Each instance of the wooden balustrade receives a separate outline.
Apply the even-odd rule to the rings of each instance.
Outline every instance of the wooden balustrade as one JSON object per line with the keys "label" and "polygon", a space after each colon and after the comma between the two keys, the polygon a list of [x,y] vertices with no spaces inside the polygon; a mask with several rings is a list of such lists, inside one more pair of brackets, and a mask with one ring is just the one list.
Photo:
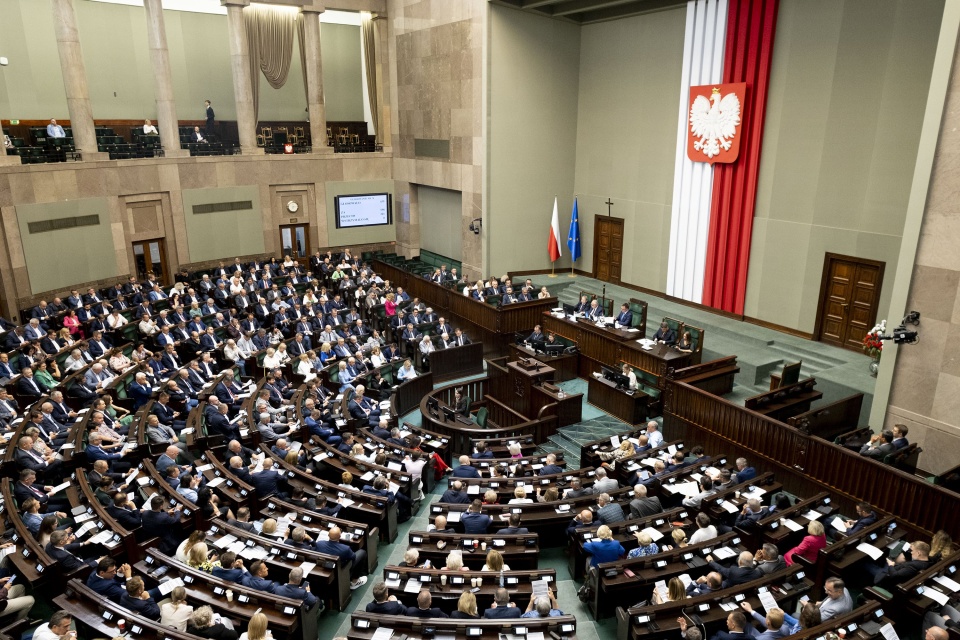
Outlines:
{"label": "wooden balustrade", "polygon": [[960,506],[960,496],[925,480],[816,437],[677,380],[667,380],[664,407],[664,429],[669,437],[700,442],[709,449],[723,449],[751,457],[751,464],[761,471],[774,471],[786,490],[801,495],[810,495],[826,490],[839,500],[844,511],[852,514],[855,502],[866,501],[882,512],[894,514],[930,534],[942,528],[955,537],[960,535],[960,520],[952,516]]}

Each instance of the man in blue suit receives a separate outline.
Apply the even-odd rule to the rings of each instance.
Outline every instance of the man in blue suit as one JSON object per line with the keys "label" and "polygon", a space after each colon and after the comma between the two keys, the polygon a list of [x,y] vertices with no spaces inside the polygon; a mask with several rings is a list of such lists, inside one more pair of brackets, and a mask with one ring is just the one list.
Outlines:
{"label": "man in blue suit", "polygon": [[338,557],[341,563],[353,562],[350,570],[352,581],[350,587],[353,591],[367,582],[367,562],[366,551],[362,549],[354,552],[349,545],[340,542],[342,533],[339,527],[334,527],[329,530],[329,540],[318,540],[315,545],[318,552]]}
{"label": "man in blue suit", "polygon": [[735,477],[734,483],[737,484],[753,480],[757,475],[755,468],[748,466],[747,460],[741,457],[736,460],[737,470]]}
{"label": "man in blue suit", "polygon": [[[726,619],[727,631],[719,631],[712,636],[710,640],[745,640],[750,637],[745,631],[746,623],[746,616],[740,611],[731,611]],[[686,620],[681,617],[681,632],[686,626]]]}
{"label": "man in blue suit", "polygon": [[453,472],[453,477],[464,478],[480,478],[479,472],[476,468],[472,467],[469,456],[463,455],[459,459],[459,465]]}
{"label": "man in blue suit", "polygon": [[135,411],[147,403],[152,398],[153,388],[148,384],[146,374],[141,372],[136,374],[133,382],[128,386],[127,391],[128,395],[134,400],[133,410]]}
{"label": "man in blue suit", "polygon": [[615,322],[619,323],[620,326],[625,327],[629,327],[632,322],[632,314],[627,303],[623,303],[621,306],[620,312],[615,319]]}
{"label": "man in blue suit", "polygon": [[283,585],[276,586],[273,593],[278,596],[294,599],[303,600],[304,606],[309,609],[318,603],[318,598],[311,593],[309,583],[304,583],[302,568],[297,567],[290,571],[288,583]]}
{"label": "man in blue suit", "polygon": [[268,567],[263,561],[257,560],[251,564],[249,573],[244,576],[242,584],[247,587],[270,593],[275,593],[275,590],[278,585],[266,577],[268,573]]}

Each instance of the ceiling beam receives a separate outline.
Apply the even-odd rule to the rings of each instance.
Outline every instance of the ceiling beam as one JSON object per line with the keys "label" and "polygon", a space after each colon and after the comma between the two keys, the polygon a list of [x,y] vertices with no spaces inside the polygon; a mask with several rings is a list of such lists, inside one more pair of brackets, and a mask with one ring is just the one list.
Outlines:
{"label": "ceiling beam", "polygon": [[566,0],[520,0],[519,7],[526,10],[529,9],[538,9],[550,5],[558,4]]}
{"label": "ceiling beam", "polygon": [[639,0],[576,0],[548,10],[553,16],[566,16],[591,11],[600,10],[625,4],[635,3]]}
{"label": "ceiling beam", "polygon": [[575,19],[582,24],[587,24],[613,20],[665,10],[686,5],[686,0],[633,0],[633,2],[596,10],[587,10],[566,17]]}

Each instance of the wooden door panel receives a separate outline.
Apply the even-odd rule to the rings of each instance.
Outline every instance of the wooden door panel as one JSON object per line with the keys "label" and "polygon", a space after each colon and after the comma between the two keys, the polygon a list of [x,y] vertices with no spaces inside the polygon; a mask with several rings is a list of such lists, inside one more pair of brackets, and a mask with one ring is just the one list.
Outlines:
{"label": "wooden door panel", "polygon": [[867,331],[874,326],[879,298],[879,286],[882,280],[883,263],[843,256],[828,255],[825,260],[818,334],[821,341],[858,351],[862,349],[862,341]]}

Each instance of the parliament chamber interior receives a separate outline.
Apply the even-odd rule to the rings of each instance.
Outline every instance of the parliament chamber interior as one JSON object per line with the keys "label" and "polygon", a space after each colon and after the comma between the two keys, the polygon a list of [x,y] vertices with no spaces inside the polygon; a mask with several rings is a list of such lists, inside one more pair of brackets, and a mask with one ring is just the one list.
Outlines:
{"label": "parliament chamber interior", "polygon": [[959,0],[0,0],[0,428],[0,639],[9,640],[405,640],[595,640],[960,640],[960,341],[957,174]]}

